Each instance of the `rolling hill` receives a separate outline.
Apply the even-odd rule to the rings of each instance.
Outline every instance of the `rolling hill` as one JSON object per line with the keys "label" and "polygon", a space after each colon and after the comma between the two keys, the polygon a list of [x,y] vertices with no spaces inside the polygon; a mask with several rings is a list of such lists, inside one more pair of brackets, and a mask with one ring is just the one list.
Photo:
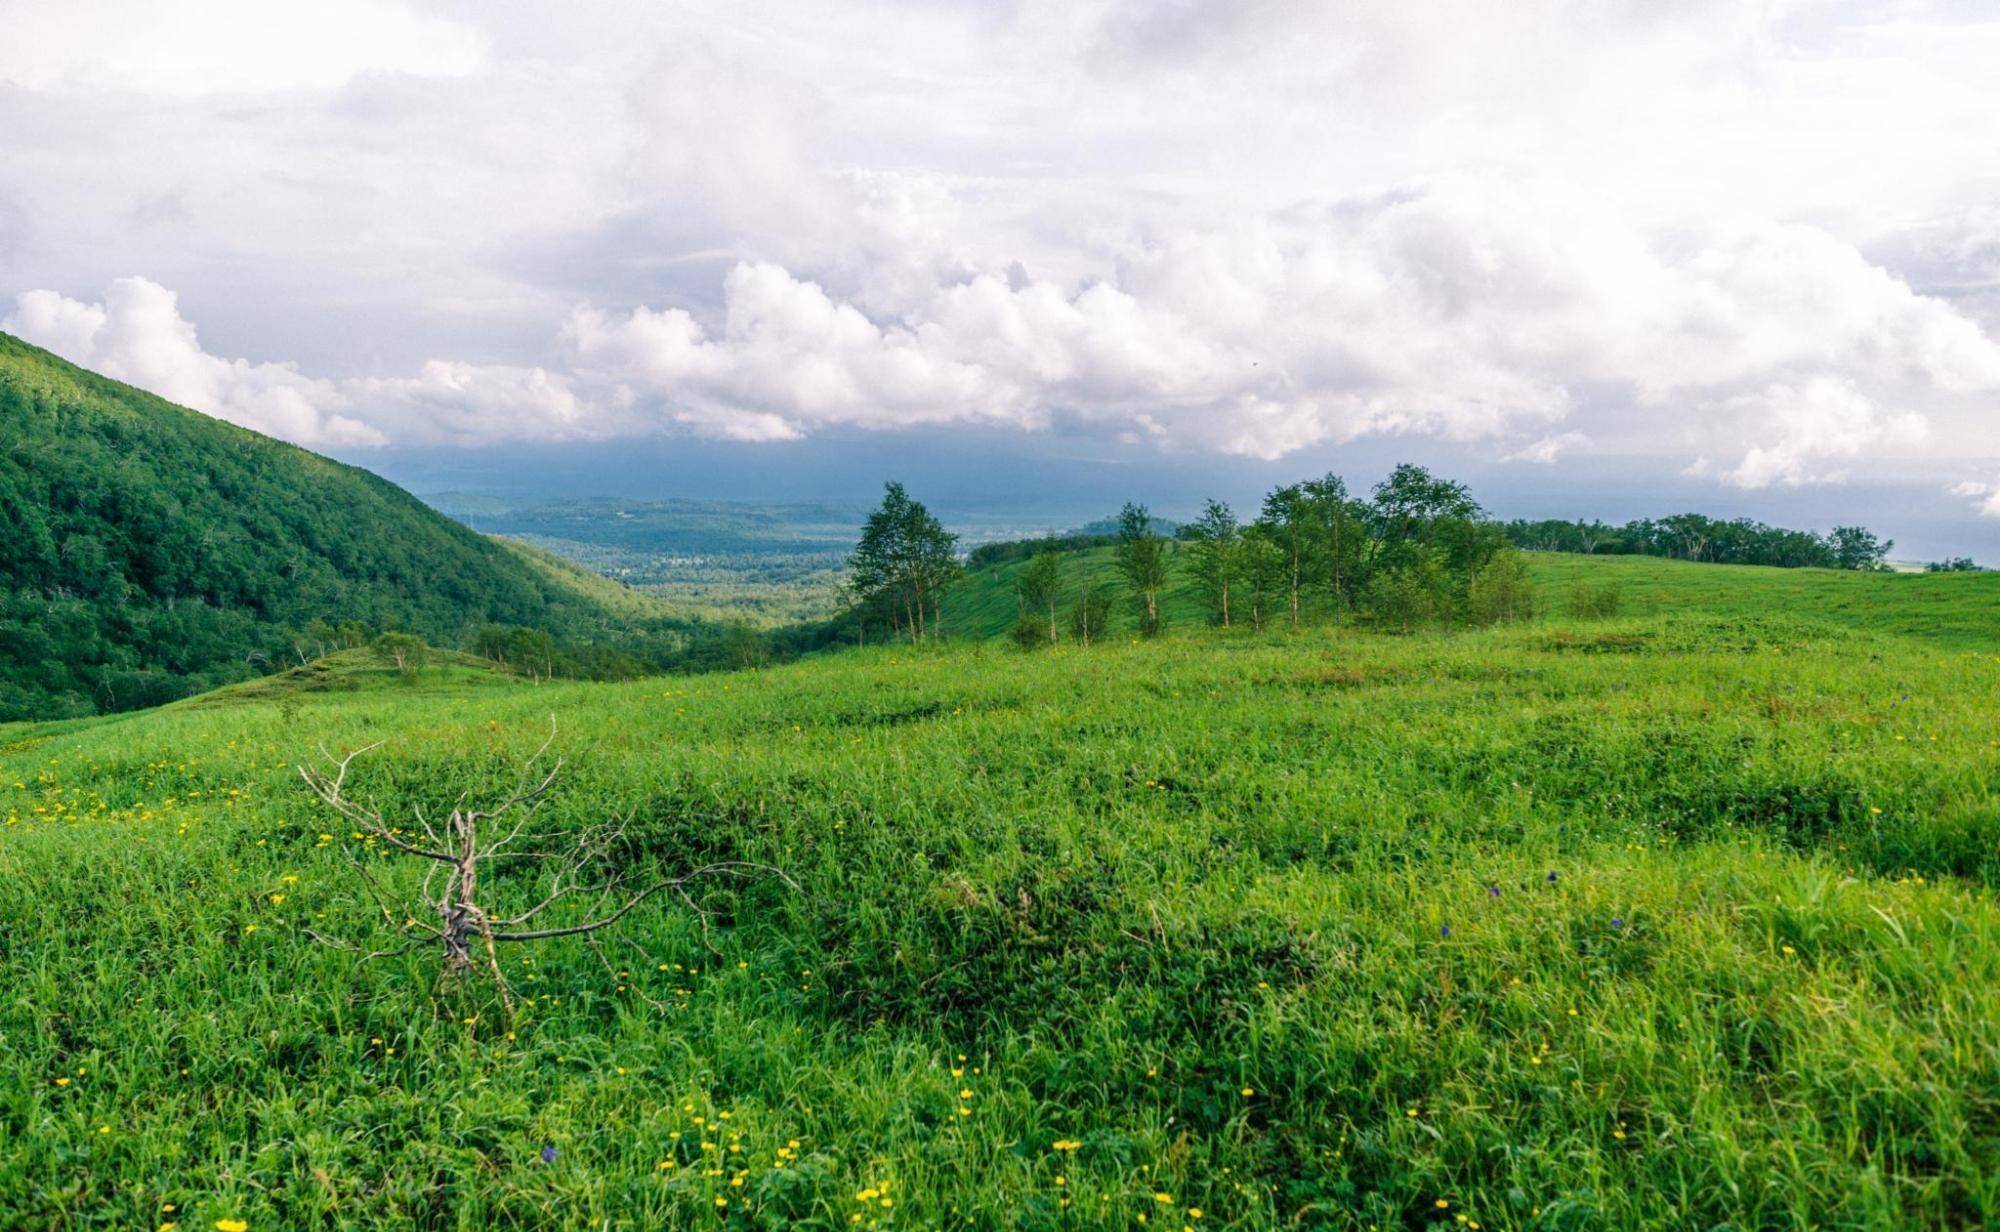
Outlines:
{"label": "rolling hill", "polygon": [[228,424],[87,371],[0,333],[0,719],[63,717],[158,704],[314,657],[303,633],[314,621],[408,631],[440,645],[457,645],[472,626],[495,623],[550,631],[563,644],[659,666],[687,652],[702,630],[633,594],[464,527],[374,474]]}
{"label": "rolling hill", "polygon": [[[1700,563],[1646,556],[1589,556],[1557,552],[1533,552],[1526,554],[1538,604],[1553,614],[1565,615],[1578,588],[1615,591],[1620,612],[1627,615],[1706,614],[1727,618],[1787,617],[1834,628],[1890,632],[1959,647],[1987,649],[2000,640],[2000,574],[1881,572]],[[943,625],[953,639],[989,640],[1006,637],[1018,615],[1015,587],[1028,563],[1025,557],[972,569],[956,582],[943,603]],[[1065,612],[1075,603],[1081,580],[1089,578],[1113,597],[1111,631],[1129,637],[1134,622],[1108,546],[1066,554],[1059,601]],[[1184,544],[1176,544],[1169,584],[1160,597],[1165,626],[1169,631],[1199,629],[1208,623],[1207,607],[1188,566]]]}
{"label": "rolling hill", "polygon": [[[409,683],[365,658],[147,713],[0,730],[0,1041],[0,1228],[552,1228],[1288,1232],[1338,1230],[1959,1229],[2000,1226],[2000,832],[1996,641],[1952,630],[2000,592],[2000,577],[1902,579],[1578,557],[1549,561],[1594,584],[1622,578],[1629,610],[1477,630],[1205,631],[1025,653],[1003,643],[868,647],[760,671],[617,683],[527,683],[447,660]],[[490,976],[442,981],[434,942],[409,947],[376,895],[414,906],[428,862],[386,852],[304,789],[296,765],[358,748],[352,791],[397,825],[502,798],[553,725],[566,764],[536,821],[561,836],[631,819],[617,858],[647,880],[723,859],[771,864],[792,878],[727,878],[643,901],[597,946],[572,935],[500,950],[514,1008]],[[496,907],[525,912],[562,883],[536,860],[482,882]],[[540,918],[555,926],[589,919],[577,904]]]}

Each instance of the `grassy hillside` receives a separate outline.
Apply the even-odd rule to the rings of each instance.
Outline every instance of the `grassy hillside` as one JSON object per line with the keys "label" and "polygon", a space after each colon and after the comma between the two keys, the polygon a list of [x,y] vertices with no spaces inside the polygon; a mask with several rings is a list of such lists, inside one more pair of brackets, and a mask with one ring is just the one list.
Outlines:
{"label": "grassy hillside", "polygon": [[521,555],[438,514],[372,474],[215,420],[82,370],[6,335],[0,337],[0,651],[0,718],[75,715],[156,704],[298,661],[298,632],[314,619],[407,630],[438,644],[456,645],[469,625],[487,621],[547,629],[572,642],[660,643],[676,623],[585,590],[570,573],[523,563]]}
{"label": "grassy hillside", "polygon": [[399,669],[387,655],[372,648],[347,649],[276,674],[228,686],[172,704],[176,708],[207,708],[290,702],[312,695],[332,693],[348,694],[390,690],[420,693],[434,703],[447,695],[523,684],[521,679],[494,662],[458,652],[431,648],[423,653],[421,660]]}
{"label": "grassy hillside", "polygon": [[[1642,556],[1591,557],[1556,553],[1529,553],[1530,574],[1542,608],[1557,616],[1564,614],[1578,588],[1615,591],[1621,612],[1637,615],[1697,611],[1735,617],[1764,617],[1786,614],[1839,627],[1901,633],[1966,646],[2000,646],[2000,575],[1975,574],[1856,573],[1842,570],[1704,564]],[[1003,637],[1017,618],[1015,587],[1026,560],[972,570],[957,583],[945,602],[945,625],[951,636],[982,640]],[[1113,628],[1128,633],[1134,621],[1114,568],[1111,548],[1099,548],[1066,557],[1063,602],[1073,603],[1081,579],[1091,577],[1114,593]],[[1168,628],[1188,630],[1206,626],[1208,613],[1183,556],[1179,557],[1162,601]]]}
{"label": "grassy hillside", "polygon": [[[1002,637],[1017,620],[1016,584],[1029,561],[1022,559],[970,570],[948,590],[943,609],[943,623],[949,637],[982,640]],[[1128,633],[1135,627],[1134,616],[1114,566],[1113,549],[1106,547],[1065,554],[1063,578],[1059,593],[1066,614],[1087,578],[1113,596],[1112,629]],[[1164,622],[1167,629],[1194,629],[1206,623],[1205,609],[1192,580],[1184,544],[1170,544],[1173,564],[1169,586],[1160,598]]]}
{"label": "grassy hillside", "polygon": [[[675,682],[300,694],[288,702],[161,710],[74,729],[0,729],[0,1206],[6,1227],[492,1228],[1579,1229],[1984,1227],[2000,1223],[2000,680],[2000,640],[1976,634],[1982,590],[1893,589],[1871,576],[1801,582],[1793,612],[1761,572],[1556,560],[1554,577],[1631,570],[1632,614],[1474,633],[1197,635],[1026,655],[998,645],[848,653],[783,668]],[[500,789],[555,715],[569,769],[547,804],[554,825],[632,817],[627,862],[650,871],[729,857],[783,866],[801,892],[762,879],[710,887],[714,953],[688,910],[661,895],[633,913],[600,954],[572,939],[506,952],[507,972],[534,1005],[511,1027],[487,986],[434,992],[429,954],[366,963],[308,939],[307,927],[383,945],[378,909],[341,856],[351,830],[303,793],[293,763],[380,740],[351,782],[396,820]],[[362,851],[391,890],[407,891],[423,871]],[[540,897],[532,873],[503,896],[517,905]]]}

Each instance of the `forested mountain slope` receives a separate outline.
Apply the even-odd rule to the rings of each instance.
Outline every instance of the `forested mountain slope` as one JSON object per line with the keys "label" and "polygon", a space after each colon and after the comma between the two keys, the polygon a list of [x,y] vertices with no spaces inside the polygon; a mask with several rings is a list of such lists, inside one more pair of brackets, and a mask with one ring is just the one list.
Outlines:
{"label": "forested mountain slope", "polygon": [[304,632],[314,620],[412,632],[436,644],[458,645],[473,627],[487,622],[549,630],[558,645],[633,652],[653,663],[685,652],[695,626],[652,613],[637,595],[633,604],[612,604],[566,575],[444,517],[382,478],[206,416],[85,370],[0,333],[0,719],[73,715],[155,704],[279,668],[313,650]]}

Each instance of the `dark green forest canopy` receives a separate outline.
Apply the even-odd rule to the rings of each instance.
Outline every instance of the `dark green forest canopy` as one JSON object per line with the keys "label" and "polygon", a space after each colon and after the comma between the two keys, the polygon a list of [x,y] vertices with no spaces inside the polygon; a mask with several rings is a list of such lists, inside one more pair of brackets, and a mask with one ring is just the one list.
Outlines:
{"label": "dark green forest canopy", "polygon": [[407,631],[436,644],[455,645],[487,623],[550,630],[582,660],[610,670],[677,665],[704,634],[699,625],[609,603],[561,572],[438,514],[401,489],[370,473],[219,421],[86,371],[5,334],[0,338],[0,719],[75,715],[152,705],[278,669],[317,650],[305,632],[313,621]]}

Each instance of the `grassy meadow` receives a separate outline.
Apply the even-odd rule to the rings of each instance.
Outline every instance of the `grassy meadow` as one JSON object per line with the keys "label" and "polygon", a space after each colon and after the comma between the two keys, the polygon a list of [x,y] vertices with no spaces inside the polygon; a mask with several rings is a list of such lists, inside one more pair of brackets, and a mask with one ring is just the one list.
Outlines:
{"label": "grassy meadow", "polygon": [[[1902,577],[1548,557],[1535,563],[1545,616],[1481,632],[1205,631],[1180,618],[1162,640],[1021,653],[999,642],[851,651],[765,671],[611,684],[526,684],[441,666],[437,680],[254,690],[148,712],[0,730],[0,1229],[530,1229],[1956,1229],[2000,1224],[2000,577]],[[717,912],[713,933],[663,895],[634,912],[600,952],[569,938],[502,951],[526,1004],[510,1022],[489,983],[435,990],[429,952],[366,963],[305,936],[309,928],[378,946],[392,937],[340,852],[362,844],[300,784],[298,762],[380,741],[349,782],[393,819],[499,793],[549,731],[568,764],[546,809],[564,827],[629,816],[628,861],[672,871],[723,858],[776,864],[796,880],[721,881],[696,891]],[[974,578],[946,616],[968,632],[1000,584]],[[1613,582],[1618,615],[1572,616],[1567,596]],[[409,891],[422,870],[363,849],[378,877]],[[538,898],[526,877],[502,901]]]}

